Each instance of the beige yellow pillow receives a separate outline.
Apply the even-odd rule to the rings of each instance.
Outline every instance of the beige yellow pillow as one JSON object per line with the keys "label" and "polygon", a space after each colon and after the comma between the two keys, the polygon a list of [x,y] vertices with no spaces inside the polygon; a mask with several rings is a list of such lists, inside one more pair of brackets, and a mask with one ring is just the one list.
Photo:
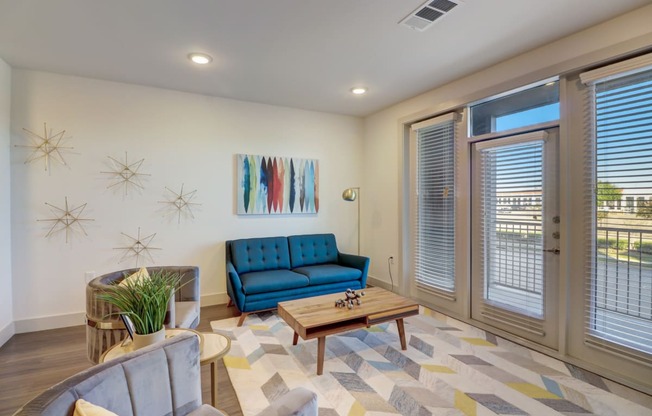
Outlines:
{"label": "beige yellow pillow", "polygon": [[110,411],[82,399],[78,399],[75,404],[75,408],[73,416],[118,416],[118,415]]}
{"label": "beige yellow pillow", "polygon": [[124,278],[124,279],[118,284],[123,286],[127,285],[127,282],[132,283],[136,283],[140,282],[144,279],[150,279],[150,275],[145,267],[140,268],[137,272],[136,272]]}

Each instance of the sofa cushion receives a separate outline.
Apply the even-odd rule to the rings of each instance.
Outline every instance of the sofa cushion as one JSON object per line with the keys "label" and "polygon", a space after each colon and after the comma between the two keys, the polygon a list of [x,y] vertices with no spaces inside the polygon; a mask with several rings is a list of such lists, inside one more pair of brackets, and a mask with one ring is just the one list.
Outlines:
{"label": "sofa cushion", "polygon": [[200,309],[199,301],[186,301],[182,302],[175,302],[175,327],[180,328],[190,328],[193,323],[199,315],[199,307]]}
{"label": "sofa cushion", "polygon": [[241,275],[241,279],[244,293],[248,295],[259,293],[265,293],[298,288],[308,286],[310,282],[307,276],[287,270],[269,270],[265,271],[248,273]]}
{"label": "sofa cushion", "polygon": [[293,269],[298,267],[307,266],[318,264],[337,263],[338,257],[338,251],[334,234],[314,234],[312,235],[296,235],[288,237],[289,248],[291,256],[291,268]]}
{"label": "sofa cushion", "polygon": [[287,239],[284,237],[268,237],[266,238],[252,238],[236,240],[230,242],[231,252],[231,259],[236,270],[239,274],[253,272],[268,270],[285,269],[290,269],[290,258]]}
{"label": "sofa cushion", "polygon": [[323,265],[306,266],[293,269],[292,271],[302,274],[308,277],[311,285],[317,285],[340,282],[359,279],[362,274],[360,270],[348,267],[341,266],[334,264],[321,264]]}

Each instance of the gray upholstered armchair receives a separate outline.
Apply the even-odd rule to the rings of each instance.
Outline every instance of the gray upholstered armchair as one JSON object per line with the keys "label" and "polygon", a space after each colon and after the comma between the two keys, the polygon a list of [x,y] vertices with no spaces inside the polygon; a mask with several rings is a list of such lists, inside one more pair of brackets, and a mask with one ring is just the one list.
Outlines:
{"label": "gray upholstered armchair", "polygon": [[[67,379],[45,391],[18,410],[14,416],[34,416],[38,415],[59,416],[72,416],[77,400],[81,399],[108,410],[118,415],[171,416],[219,416],[224,414],[209,405],[202,404],[199,340],[195,335],[189,333],[173,337],[161,342],[92,367]],[[282,415],[317,416],[317,398],[314,392],[301,388],[296,388],[274,402],[259,415],[263,416]]]}
{"label": "gray upholstered armchair", "polygon": [[[140,268],[134,268],[109,273],[98,277],[89,282],[86,288],[86,320],[87,356],[91,362],[98,363],[101,356],[107,349],[127,336],[127,332],[114,306],[98,299],[97,295],[110,285],[119,282],[125,277],[137,272]],[[176,272],[181,275],[180,289],[176,293],[168,314],[167,327],[195,328],[199,324],[200,310],[200,293],[199,268],[192,266],[164,266],[160,267],[146,267],[149,273],[160,271]]]}

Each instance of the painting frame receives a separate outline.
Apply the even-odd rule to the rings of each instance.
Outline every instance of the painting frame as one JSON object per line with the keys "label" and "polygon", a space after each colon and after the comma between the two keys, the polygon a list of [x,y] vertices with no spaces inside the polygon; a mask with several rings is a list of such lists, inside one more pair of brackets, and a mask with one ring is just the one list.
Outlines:
{"label": "painting frame", "polygon": [[276,215],[317,214],[319,210],[319,163],[318,159],[246,154],[236,154],[236,215]]}

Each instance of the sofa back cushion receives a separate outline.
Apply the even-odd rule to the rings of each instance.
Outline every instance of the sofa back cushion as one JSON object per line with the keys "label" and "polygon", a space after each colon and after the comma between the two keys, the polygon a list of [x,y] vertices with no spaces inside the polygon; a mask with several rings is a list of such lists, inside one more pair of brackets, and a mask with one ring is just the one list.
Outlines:
{"label": "sofa back cushion", "polygon": [[311,235],[296,235],[288,237],[291,257],[291,264],[292,268],[321,264],[336,263],[338,259],[338,251],[334,234],[313,234]]}
{"label": "sofa back cushion", "polygon": [[288,242],[286,237],[269,237],[265,238],[253,238],[234,240],[230,242],[231,259],[236,270],[239,274],[259,271],[285,269],[290,269],[290,258],[288,246]]}
{"label": "sofa back cushion", "polygon": [[52,416],[72,416],[76,400],[81,398],[122,416],[129,416],[141,414],[156,415],[184,415],[201,406],[201,378],[199,342],[197,337],[189,332],[114,359],[86,370],[73,376],[50,388],[29,402],[15,414],[19,416],[37,415]]}

